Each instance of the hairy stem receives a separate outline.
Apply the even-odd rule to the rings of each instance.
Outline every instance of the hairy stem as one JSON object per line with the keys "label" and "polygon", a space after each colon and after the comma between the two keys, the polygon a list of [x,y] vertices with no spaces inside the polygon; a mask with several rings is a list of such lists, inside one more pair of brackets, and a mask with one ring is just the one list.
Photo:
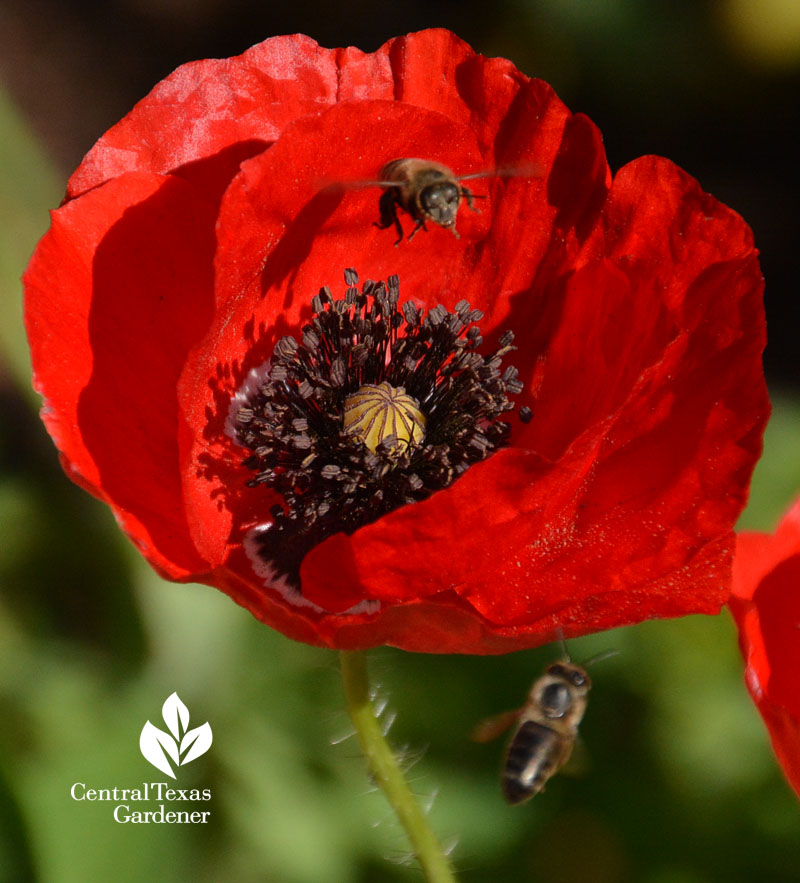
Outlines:
{"label": "hairy stem", "polygon": [[369,770],[377,785],[381,788],[406,832],[429,883],[456,883],[451,866],[407,782],[390,747],[383,734],[370,697],[365,653],[341,651],[340,655],[343,683],[348,711],[355,726],[362,750],[367,760]]}

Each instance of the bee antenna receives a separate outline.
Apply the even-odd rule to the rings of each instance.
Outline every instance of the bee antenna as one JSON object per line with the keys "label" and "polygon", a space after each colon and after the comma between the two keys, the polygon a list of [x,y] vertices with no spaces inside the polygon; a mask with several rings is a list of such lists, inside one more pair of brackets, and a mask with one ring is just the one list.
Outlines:
{"label": "bee antenna", "polygon": [[596,663],[615,656],[619,655],[620,651],[616,649],[612,649],[603,651],[589,658],[589,659],[582,663],[582,668],[588,668]]}
{"label": "bee antenna", "polygon": [[560,627],[557,632],[558,638],[558,642],[560,643],[565,661],[568,662],[572,662],[563,633],[563,631]]}

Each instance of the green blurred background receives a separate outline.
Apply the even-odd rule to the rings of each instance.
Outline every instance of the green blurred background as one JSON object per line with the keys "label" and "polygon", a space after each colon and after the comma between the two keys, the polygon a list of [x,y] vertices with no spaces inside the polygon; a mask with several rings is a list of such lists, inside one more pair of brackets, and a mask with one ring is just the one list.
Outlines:
{"label": "green blurred background", "polygon": [[[38,418],[21,327],[19,276],[73,167],[98,136],[176,65],[195,58],[230,55],[271,34],[309,30],[321,43],[374,49],[388,36],[431,25],[451,26],[481,52],[508,56],[526,73],[548,79],[571,108],[589,113],[604,133],[612,169],[648,151],[669,155],[750,222],[762,252],[771,333],[766,363],[775,409],[743,527],[769,530],[800,486],[800,401],[797,351],[798,119],[800,112],[800,4],[793,0],[695,2],[554,0],[368,3],[333,8],[308,0],[266,5],[250,0],[129,0],[64,3],[54,0],[5,0],[0,16],[0,881],[278,881],[282,883],[365,883],[421,879],[382,795],[371,790],[345,716],[335,654],[296,644],[265,628],[213,588],[165,584],[152,573],[117,530],[109,511],[65,480]],[[689,883],[800,880],[800,806],[774,762],[765,730],[744,689],[734,626],[725,615],[652,623],[574,641],[569,649],[577,660],[614,646],[621,654],[599,665],[584,726],[585,768],[579,777],[558,776],[530,805],[505,807],[497,783],[502,745],[475,746],[467,736],[478,719],[519,705],[531,681],[559,651],[553,647],[496,658],[428,657],[383,648],[370,656],[393,742],[407,750],[415,790],[436,796],[430,812],[435,830],[451,843],[461,880]],[[175,689],[190,708],[193,726],[209,720],[216,738],[209,753],[181,771],[178,784],[212,788],[210,825],[116,825],[107,803],[74,803],[68,793],[73,781],[93,787],[129,787],[163,778],[138,753],[138,734],[147,718],[159,726],[161,703]]]}

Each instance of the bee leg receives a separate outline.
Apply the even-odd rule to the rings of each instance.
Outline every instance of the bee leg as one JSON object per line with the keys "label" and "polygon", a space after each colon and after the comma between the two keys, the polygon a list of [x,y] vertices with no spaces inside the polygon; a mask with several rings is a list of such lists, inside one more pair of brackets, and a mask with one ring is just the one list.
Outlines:
{"label": "bee leg", "polygon": [[425,225],[424,219],[419,219],[415,228],[409,236],[408,241],[410,242],[419,230],[421,229],[427,232],[427,228]]}
{"label": "bee leg", "polygon": [[478,197],[468,188],[464,186],[461,186],[461,193],[466,201],[468,206],[472,211],[476,213],[480,213],[479,209],[475,206],[474,201],[477,198],[481,198],[483,197]]}
{"label": "bee leg", "polygon": [[373,222],[375,226],[381,229],[386,229],[391,226],[394,226],[399,237],[395,243],[395,247],[402,241],[404,233],[397,212],[396,195],[392,190],[386,190],[379,199],[380,222]]}

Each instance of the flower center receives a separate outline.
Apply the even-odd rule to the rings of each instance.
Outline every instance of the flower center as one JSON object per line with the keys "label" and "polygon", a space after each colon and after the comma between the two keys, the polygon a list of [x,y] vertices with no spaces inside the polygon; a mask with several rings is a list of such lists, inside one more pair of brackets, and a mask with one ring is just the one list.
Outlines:
{"label": "flower center", "polygon": [[381,443],[395,448],[403,444],[407,447],[416,447],[425,437],[426,416],[419,410],[419,402],[407,394],[403,387],[395,388],[385,381],[377,385],[366,384],[344,400],[344,429],[360,438],[370,451],[376,452]]}
{"label": "flower center", "polygon": [[[344,272],[348,287],[343,298],[335,299],[326,286],[312,301],[312,320],[302,327],[301,342],[287,336],[279,340],[257,386],[249,381],[237,397],[245,402],[235,416],[236,439],[252,452],[243,464],[254,473],[248,486],[267,485],[279,493],[281,502],[271,507],[269,525],[258,532],[259,556],[297,588],[302,557],[314,546],[338,531],[349,533],[401,506],[417,502],[448,486],[466,470],[507,443],[511,426],[498,418],[514,407],[508,396],[522,391],[516,368],[501,370],[502,357],[514,349],[512,331],[504,332],[495,351],[485,357],[478,352],[483,340],[475,323],[484,316],[462,299],[450,312],[440,305],[424,313],[409,301],[400,306],[397,276],[380,283],[366,281],[359,292],[355,270]],[[520,409],[520,419],[530,419],[529,409]]]}

